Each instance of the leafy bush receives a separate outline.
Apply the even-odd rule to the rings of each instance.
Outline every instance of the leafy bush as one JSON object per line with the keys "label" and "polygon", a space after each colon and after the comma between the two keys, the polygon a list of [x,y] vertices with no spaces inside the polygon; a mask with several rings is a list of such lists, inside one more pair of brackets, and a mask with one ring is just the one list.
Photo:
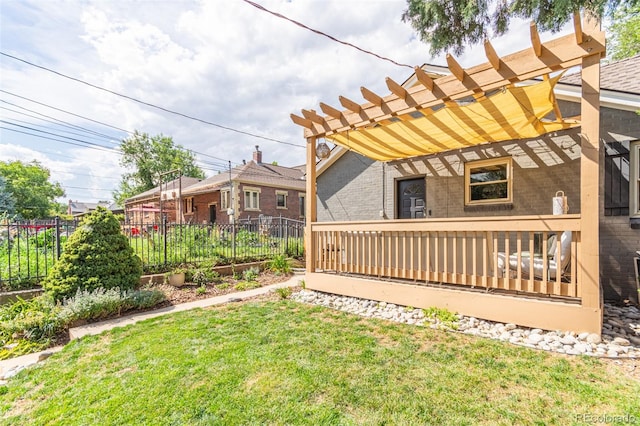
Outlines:
{"label": "leafy bush", "polygon": [[425,317],[443,325],[444,326],[455,330],[458,326],[458,318],[455,313],[450,311],[445,308],[431,307],[424,310]]}
{"label": "leafy bush", "polygon": [[280,297],[282,299],[286,299],[290,297],[292,293],[292,289],[289,287],[283,287],[279,288],[276,288],[275,291]]}
{"label": "leafy bush", "polygon": [[0,306],[0,348],[13,343],[18,345],[10,351],[1,351],[0,358],[4,359],[9,356],[14,356],[43,348],[49,345],[64,329],[66,325],[60,315],[60,308],[50,296],[44,295],[28,300],[19,299],[13,303]]}
{"label": "leafy bush", "polygon": [[141,260],[135,255],[125,235],[121,233],[119,223],[113,214],[105,208],[98,207],[98,209],[86,216],[81,225],[68,239],[63,253],[59,260],[50,271],[48,276],[42,283],[44,289],[58,300],[74,295],[78,289],[92,290],[101,287],[107,289],[118,287],[122,290],[129,290],[138,285],[142,270]]}
{"label": "leafy bush", "polygon": [[205,272],[201,270],[198,270],[193,273],[192,278],[192,282],[198,285],[204,285],[209,281]]}
{"label": "leafy bush", "polygon": [[277,255],[269,262],[268,267],[271,271],[281,273],[288,273],[291,271],[291,267],[287,258],[283,255]]}
{"label": "leafy bush", "polygon": [[251,267],[251,268],[244,270],[242,274],[243,280],[251,282],[256,281],[259,275],[260,271],[260,269],[256,267]]}
{"label": "leafy bush", "polygon": [[229,288],[230,284],[228,283],[223,283],[216,286],[216,287],[221,290],[225,290],[225,289]]}
{"label": "leafy bush", "polygon": [[132,309],[145,309],[156,305],[165,300],[166,296],[160,290],[144,290],[130,291],[122,293],[118,288],[105,289],[103,288],[99,288],[92,290],[85,290],[79,289],[74,297],[66,299],[60,315],[68,323],[78,320],[93,320],[103,318]]}
{"label": "leafy bush", "polygon": [[201,295],[206,294],[207,289],[205,285],[204,284],[202,285],[196,289],[196,293],[197,295]]}
{"label": "leafy bush", "polygon": [[[37,248],[42,249],[52,250],[55,245],[55,238],[56,228],[51,228],[44,231],[38,232],[36,236],[30,237],[30,243],[36,246]],[[60,241],[61,245],[65,243],[67,239],[67,235],[60,235]]]}

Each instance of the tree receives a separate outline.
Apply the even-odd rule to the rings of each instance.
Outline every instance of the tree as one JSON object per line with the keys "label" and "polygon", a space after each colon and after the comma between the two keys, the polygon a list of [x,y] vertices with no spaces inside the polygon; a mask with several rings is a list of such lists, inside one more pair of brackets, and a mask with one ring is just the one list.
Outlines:
{"label": "tree", "polygon": [[46,292],[51,294],[57,301],[75,295],[78,289],[87,290],[94,290],[100,287],[105,289],[118,288],[122,291],[134,289],[138,285],[142,271],[142,262],[135,254],[127,238],[121,231],[119,222],[111,212],[103,207],[99,207],[84,218],[81,224],[67,240],[61,257],[52,268],[42,285]]}
{"label": "tree", "polygon": [[0,176],[0,217],[4,217],[13,216],[15,213],[15,200],[11,192],[9,192],[5,178],[2,176]]}
{"label": "tree", "polygon": [[[120,148],[122,152],[121,165],[135,171],[124,174],[118,188],[114,193],[115,201],[122,205],[126,199],[157,186],[161,183],[159,174],[180,168],[183,176],[199,178],[204,178],[204,174],[201,168],[196,165],[194,155],[183,147],[174,143],[171,137],[160,135],[150,136],[146,133],[140,133],[136,131],[132,136],[122,141]],[[179,177],[175,176],[166,176],[167,179]]]}
{"label": "tree", "polygon": [[614,12],[612,24],[609,28],[611,34],[611,38],[608,47],[609,56],[614,60],[619,60],[634,56],[640,53],[640,4],[630,5],[620,8]]}
{"label": "tree", "polygon": [[572,16],[574,12],[583,9],[600,18],[607,16],[612,17],[618,8],[631,7],[640,4],[640,0],[462,0],[458,1],[442,0],[407,0],[408,7],[401,18],[412,25],[423,42],[430,44],[430,53],[434,55],[452,48],[455,54],[461,54],[465,46],[477,43],[489,38],[504,34],[508,28],[510,19],[516,17],[533,20],[542,31],[558,31]]}
{"label": "tree", "polygon": [[65,193],[60,184],[50,182],[50,172],[35,160],[29,163],[24,163],[20,161],[0,162],[0,175],[5,179],[7,191],[12,195],[15,203],[15,213],[25,219],[30,219],[41,218],[49,216],[51,211],[55,204],[55,198],[64,196]]}

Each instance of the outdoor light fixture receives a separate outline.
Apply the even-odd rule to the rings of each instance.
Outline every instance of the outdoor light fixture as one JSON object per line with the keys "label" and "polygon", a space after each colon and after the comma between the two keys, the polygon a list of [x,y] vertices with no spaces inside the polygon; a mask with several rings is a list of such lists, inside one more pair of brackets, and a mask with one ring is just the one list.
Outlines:
{"label": "outdoor light fixture", "polygon": [[321,160],[327,158],[330,154],[330,149],[324,140],[323,140],[319,142],[318,143],[316,147],[316,154],[317,158]]}

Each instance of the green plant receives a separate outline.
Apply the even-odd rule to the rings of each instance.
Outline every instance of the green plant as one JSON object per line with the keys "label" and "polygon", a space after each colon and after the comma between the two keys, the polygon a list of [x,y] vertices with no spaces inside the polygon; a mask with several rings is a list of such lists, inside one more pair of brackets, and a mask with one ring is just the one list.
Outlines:
{"label": "green plant", "polygon": [[196,294],[198,295],[202,295],[206,294],[207,289],[205,285],[204,284],[202,285],[196,289]]}
{"label": "green plant", "polygon": [[58,337],[65,326],[63,318],[59,315],[61,308],[55,302],[51,296],[43,295],[29,300],[19,299],[14,302],[0,307],[0,347],[15,346],[9,351],[0,352],[0,358],[19,355],[34,350],[39,350],[47,346]]}
{"label": "green plant", "polygon": [[230,287],[230,284],[228,283],[220,283],[222,284],[218,284],[216,287],[221,290],[224,290]]}
{"label": "green plant", "polygon": [[288,273],[292,270],[289,262],[287,258],[283,255],[276,255],[268,264],[268,269],[274,272],[283,273]]}
{"label": "green plant", "polygon": [[261,284],[255,281],[241,281],[234,286],[235,289],[239,291],[243,291],[257,288],[261,287]]}
{"label": "green plant", "polygon": [[458,319],[456,314],[444,308],[430,307],[424,310],[423,310],[425,317],[433,320],[440,323],[446,327],[456,330],[458,327]]}
{"label": "green plant", "polygon": [[122,290],[133,289],[138,285],[142,271],[141,261],[134,253],[126,236],[121,233],[120,224],[110,211],[99,206],[95,211],[86,216],[82,223],[67,240],[63,254],[51,270],[42,284],[44,289],[57,300],[74,295],[78,289],[85,289],[92,290],[101,287],[106,289],[118,287]]}
{"label": "green plant", "polygon": [[244,270],[242,276],[245,281],[250,281],[248,282],[256,281],[259,275],[260,271],[260,269],[256,267],[251,267],[251,268]]}
{"label": "green plant", "polygon": [[303,279],[299,281],[299,284],[302,289],[306,289],[306,283],[304,279]]}
{"label": "green plant", "polygon": [[193,273],[192,278],[192,282],[198,285],[204,286],[208,281],[209,281],[206,273],[202,270],[198,270]]}
{"label": "green plant", "polygon": [[276,294],[278,294],[279,295],[281,299],[286,299],[290,297],[292,293],[292,289],[289,287],[281,287],[275,289]]}

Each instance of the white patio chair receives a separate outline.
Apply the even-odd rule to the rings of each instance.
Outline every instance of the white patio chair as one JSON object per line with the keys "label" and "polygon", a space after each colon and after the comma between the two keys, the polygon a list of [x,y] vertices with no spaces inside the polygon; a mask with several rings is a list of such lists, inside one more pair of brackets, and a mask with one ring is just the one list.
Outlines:
{"label": "white patio chair", "polygon": [[[560,240],[560,260],[557,259],[557,238],[548,237],[547,246],[547,280],[555,280],[558,270],[558,266],[561,275],[563,274],[568,265],[570,260],[572,233],[571,231],[566,231],[562,233]],[[528,277],[530,272],[530,264],[532,258],[528,252],[523,252],[521,255],[521,269],[523,277]],[[533,265],[534,277],[541,279],[543,278],[543,258],[533,256]],[[498,270],[499,276],[504,276],[506,271],[506,257],[505,253],[498,253]],[[509,256],[509,271],[511,275],[518,270],[518,257],[516,253]]]}

